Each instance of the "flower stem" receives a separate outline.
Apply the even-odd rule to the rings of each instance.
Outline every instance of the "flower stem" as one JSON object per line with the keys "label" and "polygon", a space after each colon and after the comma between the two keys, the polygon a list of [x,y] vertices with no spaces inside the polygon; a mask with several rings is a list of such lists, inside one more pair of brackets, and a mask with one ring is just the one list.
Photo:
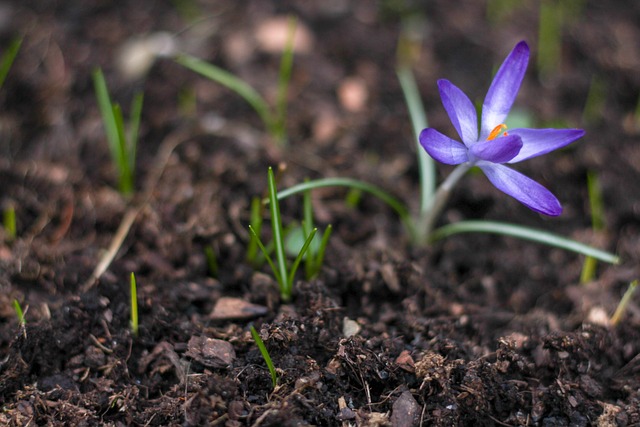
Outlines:
{"label": "flower stem", "polygon": [[437,190],[428,209],[422,212],[417,219],[415,226],[417,243],[420,245],[427,245],[428,241],[436,221],[439,217],[448,199],[453,188],[462,177],[473,165],[473,163],[467,162],[459,165],[453,170]]}

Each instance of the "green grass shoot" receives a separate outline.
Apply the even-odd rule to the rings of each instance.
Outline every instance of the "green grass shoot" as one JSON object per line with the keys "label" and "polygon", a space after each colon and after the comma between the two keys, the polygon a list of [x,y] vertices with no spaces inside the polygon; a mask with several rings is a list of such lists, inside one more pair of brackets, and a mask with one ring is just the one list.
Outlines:
{"label": "green grass shoot", "polygon": [[268,181],[269,203],[271,219],[272,243],[273,241],[275,256],[275,263],[267,249],[260,239],[255,229],[250,224],[249,229],[252,236],[261,250],[274,275],[280,289],[281,297],[284,302],[289,302],[292,297],[295,274],[307,250],[318,229],[314,229],[307,238],[291,266],[288,265],[285,247],[285,234],[283,229],[277,190],[273,170],[270,166],[268,170]]}
{"label": "green grass shoot", "polygon": [[519,0],[488,0],[486,8],[487,20],[494,25],[498,25],[504,21],[516,8],[524,4]]}
{"label": "green grass shoot", "polygon": [[261,119],[268,132],[279,146],[284,146],[287,142],[286,124],[288,87],[291,78],[293,62],[293,44],[296,27],[296,18],[289,18],[289,34],[281,60],[279,69],[277,98],[273,109],[269,104],[254,88],[244,81],[226,70],[195,57],[185,54],[178,55],[175,59],[181,65],[231,90],[244,99],[256,112]]}
{"label": "green grass shoot", "polygon": [[9,203],[3,211],[3,228],[5,229],[6,237],[8,241],[12,241],[16,239],[17,235],[17,225],[15,207],[13,203]]}
{"label": "green grass shoot", "polygon": [[[263,217],[262,219],[263,211],[263,205],[261,197],[256,196],[251,200],[250,219],[250,224],[256,235],[261,235]],[[259,249],[257,239],[250,238],[247,248],[246,259],[249,264],[255,268],[257,268],[263,263],[259,259]]]}
{"label": "green grass shoot", "polygon": [[627,290],[623,296],[610,320],[611,324],[615,326],[619,323],[623,316],[631,299],[637,288],[638,284],[638,280],[633,280],[630,284]]}
{"label": "green grass shoot", "polygon": [[138,308],[137,287],[135,275],[133,272],[130,275],[130,317],[131,315],[130,322],[131,329],[135,337],[137,337],[139,332],[138,313]]}
{"label": "green grass shoot", "polygon": [[419,140],[419,135],[422,130],[428,127],[427,117],[425,111],[415,79],[410,67],[401,65],[397,70],[397,75],[404,95],[412,125],[416,154],[418,158],[418,162],[420,177],[420,189],[421,193],[419,213],[420,217],[427,215],[432,203],[436,187],[436,171],[435,162],[426,152],[421,146]]}
{"label": "green grass shoot", "polygon": [[276,388],[278,379],[276,371],[269,353],[264,343],[259,334],[254,327],[255,326],[250,326],[251,334],[267,366],[271,376],[272,384],[274,389]]}
{"label": "green grass shoot", "polygon": [[580,17],[583,12],[585,0],[565,0],[561,1],[551,0],[540,0],[539,5],[539,22],[538,45],[537,68],[542,78],[546,78],[558,72],[561,64],[562,36],[563,28],[566,28],[571,21]]}
{"label": "green grass shoot", "polygon": [[639,94],[637,104],[633,115],[636,128],[640,129],[640,96]]}
{"label": "green grass shoot", "polygon": [[0,58],[0,88],[2,87],[7,76],[20,49],[22,42],[22,37],[13,40],[7,49]]}
{"label": "green grass shoot", "polygon": [[[604,205],[597,176],[595,172],[589,171],[587,175],[587,183],[592,223],[592,227],[594,234],[600,233],[605,228],[604,215]],[[593,280],[595,276],[597,267],[597,261],[594,257],[587,256],[584,261],[583,267],[581,272],[580,283],[585,284]]]}
{"label": "green grass shoot", "polygon": [[[332,227],[330,223],[325,230],[319,244],[314,244],[318,239],[314,239],[308,249],[305,258],[305,274],[307,281],[318,275],[321,269],[325,253],[329,238],[332,232]],[[303,218],[302,229],[306,240],[312,234],[314,229],[313,212],[311,197],[311,191],[308,190],[303,193]]]}
{"label": "green grass shoot", "polygon": [[608,89],[607,85],[604,79],[598,75],[594,75],[591,79],[589,90],[583,111],[582,118],[584,123],[592,125],[601,120]]}
{"label": "green grass shoot", "polygon": [[18,300],[14,298],[13,303],[13,307],[19,322],[20,326],[22,327],[26,326],[25,315]]}
{"label": "green grass shoot", "polygon": [[121,193],[126,196],[132,195],[135,188],[134,182],[136,157],[139,130],[143,101],[143,96],[141,92],[135,95],[132,101],[128,126],[128,133],[125,129],[124,119],[120,105],[111,100],[103,73],[99,68],[93,72],[94,87],[109,147],[112,160],[118,172],[118,186]]}
{"label": "green grass shoot", "polygon": [[573,240],[544,231],[507,223],[477,220],[479,221],[463,221],[447,225],[435,230],[431,236],[431,241],[436,241],[455,234],[461,233],[472,232],[489,233],[508,236],[544,244],[554,247],[592,257],[605,262],[613,264],[619,264],[620,260],[618,256],[592,247]]}
{"label": "green grass shoot", "polygon": [[216,278],[218,275],[218,265],[217,258],[216,254],[212,245],[207,245],[204,249],[205,256],[207,265],[208,273],[211,277]]}
{"label": "green grass shoot", "polygon": [[[301,225],[293,227],[290,230],[286,230],[286,240],[285,245],[288,256],[296,256],[308,238],[316,227],[314,226],[313,213],[310,190],[303,192],[303,218]],[[328,225],[321,237],[317,236],[312,240],[303,258],[305,267],[305,279],[310,280],[317,276],[321,270],[324,259],[326,249],[332,230],[332,226]]]}
{"label": "green grass shoot", "polygon": [[538,46],[537,67],[541,76],[548,77],[558,71],[560,65],[561,55],[561,40],[564,12],[564,8],[560,2],[549,0],[541,0],[539,8],[539,23]]}

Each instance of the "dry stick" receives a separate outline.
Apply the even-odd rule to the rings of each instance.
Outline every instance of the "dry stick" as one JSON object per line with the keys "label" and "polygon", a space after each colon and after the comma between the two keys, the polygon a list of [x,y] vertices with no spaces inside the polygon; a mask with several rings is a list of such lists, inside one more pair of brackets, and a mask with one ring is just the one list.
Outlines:
{"label": "dry stick", "polygon": [[81,292],[86,292],[92,288],[98,281],[102,274],[108,269],[129,232],[138,215],[148,203],[162,175],[172,153],[177,146],[188,139],[185,132],[178,132],[168,136],[162,144],[156,157],[155,167],[150,171],[148,179],[146,183],[144,192],[140,195],[139,202],[126,211],[120,224],[106,252],[101,258],[91,275],[81,287]]}

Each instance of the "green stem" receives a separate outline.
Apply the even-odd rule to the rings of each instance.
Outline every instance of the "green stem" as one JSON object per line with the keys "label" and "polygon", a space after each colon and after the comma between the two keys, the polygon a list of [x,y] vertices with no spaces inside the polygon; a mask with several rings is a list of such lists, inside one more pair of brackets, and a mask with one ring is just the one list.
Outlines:
{"label": "green stem", "polygon": [[453,188],[466,172],[472,167],[472,163],[467,162],[459,165],[453,170],[437,190],[428,209],[422,211],[416,225],[416,242],[419,244],[427,244],[435,223],[439,217],[449,198]]}

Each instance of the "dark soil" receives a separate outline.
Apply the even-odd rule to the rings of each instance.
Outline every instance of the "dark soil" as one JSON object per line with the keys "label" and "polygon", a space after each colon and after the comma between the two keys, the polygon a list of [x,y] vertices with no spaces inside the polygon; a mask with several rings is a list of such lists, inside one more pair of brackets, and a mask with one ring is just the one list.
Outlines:
{"label": "dark soil", "polygon": [[[640,309],[635,298],[622,322],[614,326],[608,320],[630,281],[640,276],[640,116],[640,3],[583,1],[562,26],[561,60],[554,71],[537,73],[538,2],[528,1],[508,12],[489,14],[484,2],[439,0],[434,2],[306,1],[25,1],[0,6],[0,42],[5,48],[16,35],[24,35],[23,47],[0,92],[0,174],[2,206],[16,206],[18,239],[0,238],[0,426],[80,425],[370,426],[453,425],[640,426]],[[298,279],[292,304],[282,304],[266,265],[255,271],[246,260],[250,200],[265,193],[267,166],[287,165],[280,175],[281,189],[314,177],[349,176],[376,184],[418,208],[418,180],[411,126],[394,69],[401,16],[424,13],[424,37],[415,71],[431,126],[454,134],[437,94],[436,79],[449,78],[474,98],[482,100],[494,68],[520,39],[532,46],[532,60],[516,105],[535,116],[538,124],[585,128],[588,135],[570,148],[520,164],[517,168],[550,188],[563,203],[566,212],[557,219],[542,218],[494,189],[483,176],[469,176],[459,185],[442,220],[487,219],[520,223],[562,234],[619,254],[624,262],[617,266],[599,265],[597,279],[580,286],[581,256],[513,239],[487,235],[458,235],[425,249],[412,248],[394,211],[366,194],[355,208],[346,206],[344,188],[313,192],[316,221],[323,228],[331,222],[334,228],[323,270],[315,280]],[[263,23],[293,13],[308,32],[311,45],[296,54],[291,84],[288,123],[289,149],[279,149],[268,136],[255,112],[233,93],[163,57],[135,76],[125,75],[118,59],[126,43],[163,31],[173,34],[182,50],[231,70],[273,100],[280,56],[264,48]],[[137,176],[138,195],[129,201],[118,193],[93,90],[90,72],[99,65],[104,71],[113,96],[126,110],[137,89],[145,92]],[[604,199],[606,231],[592,233],[586,179],[589,171],[597,174]],[[140,208],[114,260],[96,281],[93,274],[124,218],[136,207]],[[257,327],[278,371],[279,383],[274,390],[265,364],[248,330]],[[129,273],[137,276],[140,319],[138,337],[129,328]],[[301,218],[301,198],[283,201],[281,208],[287,225]],[[20,327],[12,305],[14,298],[26,309],[26,326]],[[210,275],[205,250],[215,252],[219,271]]]}

